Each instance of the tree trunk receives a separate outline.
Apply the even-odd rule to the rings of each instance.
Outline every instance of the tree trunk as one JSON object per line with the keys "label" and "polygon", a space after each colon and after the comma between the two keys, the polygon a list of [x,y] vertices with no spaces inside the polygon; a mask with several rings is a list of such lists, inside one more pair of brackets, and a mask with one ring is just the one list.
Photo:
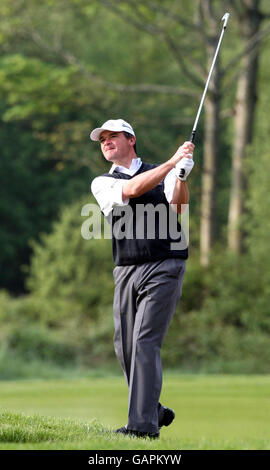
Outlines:
{"label": "tree trunk", "polygon": [[201,207],[200,243],[200,260],[202,266],[209,266],[210,258],[211,249],[216,239],[216,187],[217,165],[218,154],[219,112],[219,104],[213,100],[208,98],[205,104],[205,126],[204,149],[203,163],[202,184]]}
{"label": "tree trunk", "polygon": [[[220,80],[219,63],[218,58],[210,82],[209,91],[205,103],[204,136],[203,164],[202,179],[201,211],[200,232],[200,262],[202,266],[209,266],[210,258],[211,249],[216,239],[216,187],[217,167],[219,147],[219,131],[220,109],[219,86]],[[211,41],[211,45],[208,45],[208,54],[209,70],[212,63],[218,39],[218,36],[215,41]]]}
{"label": "tree trunk", "polygon": [[[231,186],[228,224],[228,246],[231,251],[240,254],[243,249],[243,231],[241,225],[241,218],[244,212],[244,205],[246,188],[246,184],[244,172],[244,163],[247,146],[251,143],[252,139],[256,102],[256,84],[258,68],[258,48],[255,48],[250,54],[243,57],[241,67],[241,74],[238,80],[236,96],[235,117],[235,132],[232,156]],[[259,0],[245,0],[245,11],[239,19],[239,30],[245,47],[253,36],[259,31],[261,20],[262,19],[258,9],[259,5]]]}

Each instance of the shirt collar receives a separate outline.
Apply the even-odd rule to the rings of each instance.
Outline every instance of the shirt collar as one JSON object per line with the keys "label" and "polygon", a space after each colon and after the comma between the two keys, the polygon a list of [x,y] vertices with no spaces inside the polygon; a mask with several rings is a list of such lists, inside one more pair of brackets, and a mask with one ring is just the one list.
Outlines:
{"label": "shirt collar", "polygon": [[119,172],[133,176],[139,169],[142,163],[141,158],[135,158],[134,160],[133,158],[129,168],[124,167],[120,165],[113,164],[109,172],[110,174],[114,172],[113,171],[117,169]]}

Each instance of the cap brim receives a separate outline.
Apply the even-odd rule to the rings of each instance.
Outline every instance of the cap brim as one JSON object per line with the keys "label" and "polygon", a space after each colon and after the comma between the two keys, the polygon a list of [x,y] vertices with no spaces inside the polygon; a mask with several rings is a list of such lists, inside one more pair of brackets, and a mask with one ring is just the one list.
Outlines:
{"label": "cap brim", "polygon": [[105,130],[102,128],[97,128],[93,130],[90,134],[90,139],[94,141],[98,141],[100,136],[101,132]]}
{"label": "cap brim", "polygon": [[90,139],[94,141],[99,141],[100,136],[102,132],[108,130],[108,131],[121,132],[127,132],[134,136],[135,136],[135,134],[132,128],[123,129],[123,127],[118,128],[120,129],[115,129],[115,127],[112,127],[108,125],[109,126],[99,128],[95,128],[90,134]]}

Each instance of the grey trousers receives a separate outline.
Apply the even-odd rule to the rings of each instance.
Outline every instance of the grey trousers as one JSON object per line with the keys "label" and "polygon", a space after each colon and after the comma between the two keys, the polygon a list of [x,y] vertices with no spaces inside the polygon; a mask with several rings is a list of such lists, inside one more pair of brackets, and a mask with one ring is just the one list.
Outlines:
{"label": "grey trousers", "polygon": [[162,384],[162,370],[160,350],[170,322],[182,292],[182,286],[185,270],[185,261],[179,258],[173,258],[155,262],[150,262],[139,265],[125,266],[116,266],[113,272],[115,284],[114,307],[114,323],[115,329],[114,342],[115,352],[124,372],[129,389],[128,422],[128,429],[154,433],[158,431],[158,417],[163,408],[159,403]]}

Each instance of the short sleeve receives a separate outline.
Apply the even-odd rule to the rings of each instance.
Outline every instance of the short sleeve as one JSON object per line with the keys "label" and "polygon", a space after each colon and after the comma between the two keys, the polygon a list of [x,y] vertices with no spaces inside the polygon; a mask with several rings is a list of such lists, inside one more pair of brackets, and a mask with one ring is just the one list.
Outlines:
{"label": "short sleeve", "polygon": [[114,177],[99,176],[94,179],[91,184],[91,190],[101,209],[105,216],[108,216],[115,206],[124,206],[129,203],[129,199],[123,200],[122,193],[123,184],[124,184],[126,180],[113,178]]}
{"label": "short sleeve", "polygon": [[168,203],[171,203],[175,186],[176,178],[175,173],[175,169],[173,168],[166,176],[164,179],[164,192]]}

